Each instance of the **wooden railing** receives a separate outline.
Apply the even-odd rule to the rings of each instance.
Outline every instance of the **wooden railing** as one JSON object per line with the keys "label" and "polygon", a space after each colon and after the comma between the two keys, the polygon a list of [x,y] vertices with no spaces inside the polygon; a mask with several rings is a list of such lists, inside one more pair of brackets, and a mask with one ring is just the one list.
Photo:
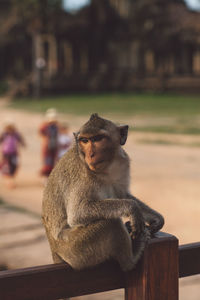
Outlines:
{"label": "wooden railing", "polygon": [[0,299],[5,300],[47,300],[78,296],[117,289],[121,288],[125,288],[125,300],[178,300],[178,278],[200,273],[200,243],[189,244],[178,247],[178,241],[176,237],[165,233],[159,233],[150,241],[145,250],[142,258],[135,269],[126,273],[122,272],[116,262],[110,261],[93,268],[82,271],[74,271],[68,264],[55,264],[0,272]]}

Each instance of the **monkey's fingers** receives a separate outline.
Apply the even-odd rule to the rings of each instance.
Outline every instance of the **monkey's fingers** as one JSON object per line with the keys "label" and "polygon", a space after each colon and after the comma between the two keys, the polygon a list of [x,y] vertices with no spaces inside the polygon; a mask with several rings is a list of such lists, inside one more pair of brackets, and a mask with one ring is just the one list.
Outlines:
{"label": "monkey's fingers", "polygon": [[132,234],[132,229],[133,229],[131,225],[131,222],[129,221],[128,220],[125,224],[126,228],[130,234],[131,232]]}
{"label": "monkey's fingers", "polygon": [[153,234],[157,232],[163,227],[164,223],[164,218],[162,217],[158,218],[156,218],[150,222],[149,223],[148,227],[150,232],[152,233],[150,234]]}
{"label": "monkey's fingers", "polygon": [[133,230],[130,234],[131,239],[134,240],[136,239],[136,232],[134,231],[133,233]]}
{"label": "monkey's fingers", "polygon": [[147,227],[146,227],[144,231],[145,232],[143,232],[136,238],[134,238],[132,243],[133,247],[133,252],[136,253],[137,253],[139,248],[144,250],[145,246],[150,238],[150,233]]}
{"label": "monkey's fingers", "polygon": [[149,226],[145,225],[143,230],[139,232],[134,229],[136,228],[132,228],[132,230],[130,234],[131,237],[133,241],[135,238],[136,240],[140,240],[143,235],[144,239],[149,240],[151,237],[151,233],[149,229]]}
{"label": "monkey's fingers", "polygon": [[144,231],[145,225],[142,215],[139,213],[138,212],[138,216],[135,212],[134,215],[130,216],[130,223],[131,231],[137,232],[136,233],[136,235],[143,231]]}

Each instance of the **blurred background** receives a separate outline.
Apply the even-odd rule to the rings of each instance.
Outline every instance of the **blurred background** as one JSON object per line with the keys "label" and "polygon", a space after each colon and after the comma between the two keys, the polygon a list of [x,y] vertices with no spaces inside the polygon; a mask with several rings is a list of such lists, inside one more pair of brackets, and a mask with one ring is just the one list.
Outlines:
{"label": "blurred background", "polygon": [[[41,173],[43,162],[41,127],[46,122],[47,110],[52,107],[56,112],[56,123],[67,124],[67,134],[72,140],[72,135],[94,112],[115,122],[129,125],[129,136],[125,148],[131,159],[131,191],[136,196],[164,215],[165,223],[163,230],[176,236],[181,244],[200,241],[200,104],[200,0],[71,0],[0,0],[0,135],[4,133],[6,126],[11,123],[23,139],[18,151],[18,161],[16,173],[11,184],[5,178],[2,166],[3,154],[1,148],[0,206],[0,266],[1,270],[19,268],[52,263],[50,252],[41,221],[41,209],[42,195],[46,178]],[[193,276],[180,280],[180,300],[200,300],[200,276]],[[123,299],[123,290],[103,294],[104,299]],[[81,297],[83,299],[102,299],[101,294]],[[3,142],[0,136],[1,147]]]}

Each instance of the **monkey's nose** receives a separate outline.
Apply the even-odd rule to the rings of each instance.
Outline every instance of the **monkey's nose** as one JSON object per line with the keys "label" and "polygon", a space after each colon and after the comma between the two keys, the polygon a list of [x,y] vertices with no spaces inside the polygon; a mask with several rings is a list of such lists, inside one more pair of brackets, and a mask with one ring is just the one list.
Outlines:
{"label": "monkey's nose", "polygon": [[92,158],[96,155],[95,154],[93,151],[90,155],[90,158]]}

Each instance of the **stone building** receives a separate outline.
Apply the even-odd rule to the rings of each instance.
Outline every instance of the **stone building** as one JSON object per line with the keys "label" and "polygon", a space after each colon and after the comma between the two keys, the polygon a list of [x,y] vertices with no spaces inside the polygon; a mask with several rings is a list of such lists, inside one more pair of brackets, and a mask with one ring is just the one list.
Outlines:
{"label": "stone building", "polygon": [[[143,27],[138,36],[133,33],[130,39],[124,44],[120,43],[120,46],[114,49],[118,49],[117,56],[118,66],[121,68],[128,68],[131,74],[129,78],[130,82],[128,86],[150,90],[181,90],[200,91],[200,12],[190,11],[182,0],[169,0],[162,3],[162,1],[151,1],[150,7],[147,0],[144,9],[150,11],[146,17],[138,10],[134,14],[134,1],[124,0],[126,1],[110,0],[112,4],[124,18],[129,19],[129,24],[130,28],[134,26],[138,29]],[[138,24],[134,22],[137,13],[141,14],[143,23]],[[158,3],[157,8],[157,13],[153,13],[153,2]],[[139,80],[136,78],[139,74]]]}
{"label": "stone building", "polygon": [[[85,7],[75,14],[67,13],[61,9],[48,15],[45,26],[38,17],[32,19],[25,28],[19,16],[9,5],[10,1],[0,0],[0,12],[4,17],[0,31],[0,80],[11,77],[20,78],[28,78],[29,91],[40,89],[46,92],[87,91],[120,90],[149,90],[158,91],[169,90],[200,91],[200,13],[188,9],[182,0],[108,0],[92,0],[90,5]],[[6,19],[6,15],[13,16]]]}

